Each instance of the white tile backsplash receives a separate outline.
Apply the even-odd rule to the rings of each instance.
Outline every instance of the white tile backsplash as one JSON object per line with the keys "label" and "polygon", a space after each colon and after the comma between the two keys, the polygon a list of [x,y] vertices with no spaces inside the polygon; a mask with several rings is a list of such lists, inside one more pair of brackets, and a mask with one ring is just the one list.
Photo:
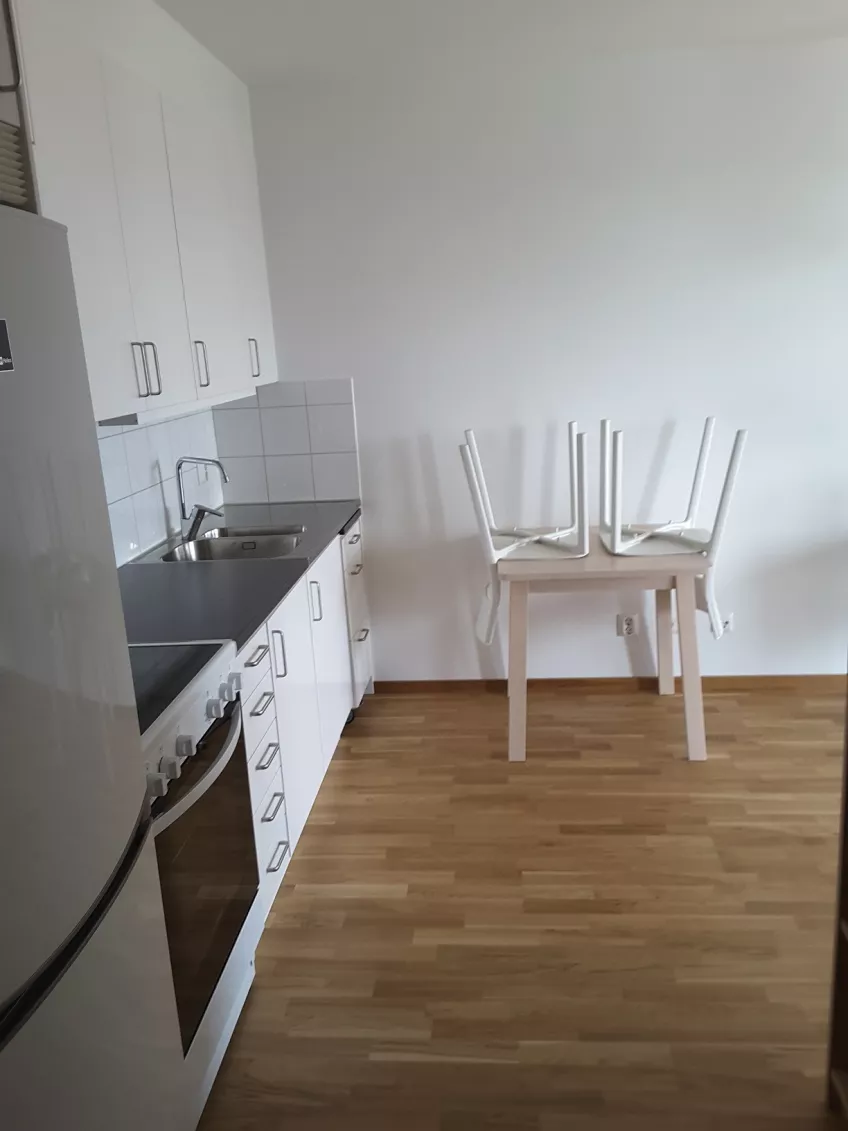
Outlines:
{"label": "white tile backsplash", "polygon": [[134,507],[132,495],[113,503],[108,507],[114,547],[117,565],[120,565],[134,557],[140,552]]}
{"label": "white tile backsplash", "polygon": [[166,539],[168,533],[164,490],[161,482],[133,495],[132,500],[134,507],[139,546],[144,549],[154,546]]}
{"label": "white tile backsplash", "polygon": [[265,455],[298,455],[310,453],[310,433],[306,407],[281,407],[261,409],[262,437]]}
{"label": "white tile backsplash", "polygon": [[285,502],[358,497],[360,493],[353,386],[350,379],[310,382],[278,382],[258,387],[257,395],[214,408],[213,414],[217,448],[234,482],[225,489],[226,502]]}
{"label": "white tile backsplash", "polygon": [[353,408],[353,404],[327,405],[309,405],[308,412],[311,453],[329,453],[354,452],[356,448],[356,439]]}
{"label": "white tile backsplash", "polygon": [[326,500],[356,498],[360,496],[357,458],[356,453],[336,453],[332,454],[313,454],[312,459],[315,493],[315,497]]}
{"label": "white tile backsplash", "polygon": [[158,477],[158,466],[154,462],[154,455],[150,440],[148,427],[138,427],[124,433],[123,437],[129,473],[131,492],[133,494],[148,488],[156,482]]}
{"label": "white tile backsplash", "polygon": [[[151,548],[180,529],[175,468],[177,457],[184,455],[218,458],[215,429],[211,409],[204,410],[166,422],[101,430],[99,444],[117,564],[121,565]],[[224,499],[217,470],[202,468],[200,477],[192,465],[183,470],[188,508],[198,502],[217,508]],[[259,501],[267,498],[265,487]]]}
{"label": "white tile backsplash", "polygon": [[269,501],[276,502],[313,501],[316,497],[313,481],[312,464],[310,454],[302,455],[282,455],[266,456],[265,461],[267,476]]}
{"label": "white tile backsplash", "polygon": [[107,502],[111,503],[125,497],[131,493],[130,481],[125,448],[122,435],[118,434],[99,440],[100,457],[106,492]]}
{"label": "white tile backsplash", "polygon": [[301,382],[284,382],[278,381],[260,386],[257,391],[258,402],[260,407],[286,407],[306,404],[305,384]]}
{"label": "white tile backsplash", "polygon": [[218,413],[215,417],[215,429],[217,449],[220,457],[263,455],[263,445],[259,411],[258,408]]}
{"label": "white tile backsplash", "polygon": [[231,457],[225,460],[225,467],[229,476],[229,482],[224,485],[224,501],[228,503],[268,502],[268,492],[264,456],[255,457]]}

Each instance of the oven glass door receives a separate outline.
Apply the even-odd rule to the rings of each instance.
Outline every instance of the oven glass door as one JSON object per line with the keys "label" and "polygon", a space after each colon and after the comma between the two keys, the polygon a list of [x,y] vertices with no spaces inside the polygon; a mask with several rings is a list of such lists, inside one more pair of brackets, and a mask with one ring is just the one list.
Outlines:
{"label": "oven glass door", "polygon": [[170,783],[167,795],[153,805],[154,832],[169,949],[184,1053],[188,1050],[258,891],[258,874],[246,754],[242,732],[240,704],[236,703],[206,734],[197,747],[195,755],[183,763],[181,776]]}

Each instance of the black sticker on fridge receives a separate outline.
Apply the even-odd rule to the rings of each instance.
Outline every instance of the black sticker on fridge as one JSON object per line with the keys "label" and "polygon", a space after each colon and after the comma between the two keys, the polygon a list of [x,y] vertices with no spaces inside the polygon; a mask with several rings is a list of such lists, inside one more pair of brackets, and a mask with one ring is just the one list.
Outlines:
{"label": "black sticker on fridge", "polygon": [[5,373],[14,371],[14,365],[9,338],[7,323],[4,319],[0,319],[0,373]]}

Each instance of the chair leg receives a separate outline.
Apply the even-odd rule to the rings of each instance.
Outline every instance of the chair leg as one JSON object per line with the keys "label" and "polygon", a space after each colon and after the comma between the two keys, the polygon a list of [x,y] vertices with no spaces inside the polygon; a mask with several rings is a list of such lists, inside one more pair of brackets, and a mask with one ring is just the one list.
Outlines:
{"label": "chair leg", "polygon": [[677,576],[676,581],[679,640],[688,754],[689,761],[705,761],[707,756],[701,679],[697,638],[695,588],[695,578],[691,574]]}
{"label": "chair leg", "polygon": [[526,757],[527,693],[527,618],[529,586],[527,582],[510,582],[508,588],[509,624],[508,663],[508,711],[509,715],[508,746],[509,761],[524,761]]}
{"label": "chair leg", "polygon": [[673,695],[675,690],[673,652],[672,611],[672,590],[664,589],[655,592],[656,615],[658,693],[662,695]]}

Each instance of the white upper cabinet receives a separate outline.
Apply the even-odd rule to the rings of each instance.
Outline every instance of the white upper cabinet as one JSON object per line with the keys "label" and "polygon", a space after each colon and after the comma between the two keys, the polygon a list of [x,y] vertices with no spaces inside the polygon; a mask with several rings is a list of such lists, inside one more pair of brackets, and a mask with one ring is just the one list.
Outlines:
{"label": "white upper cabinet", "polygon": [[95,418],[102,420],[124,415],[167,416],[198,401],[217,403],[249,394],[259,383],[278,379],[247,95],[243,85],[149,0],[14,0],[33,146],[34,172],[41,213],[67,226]]}
{"label": "white upper cabinet", "polygon": [[278,381],[278,371],[262,221],[249,104],[246,96],[242,104],[231,106],[232,118],[228,132],[232,155],[226,164],[229,171],[232,203],[232,220],[235,236],[236,271],[240,282],[241,318],[243,346],[251,380],[254,385]]}
{"label": "white upper cabinet", "polygon": [[95,418],[104,419],[144,410],[147,392],[141,367],[137,373],[131,343],[137,337],[112,158],[108,121],[98,57],[65,26],[45,0],[27,0],[18,4],[18,27],[26,78],[27,101],[32,128],[34,164],[41,212],[67,226],[76,292]]}
{"label": "white upper cabinet", "polygon": [[103,58],[102,67],[112,151],[136,329],[135,354],[152,404],[160,407],[194,401],[197,396],[185,304],[159,90],[112,58]]}
{"label": "white upper cabinet", "polygon": [[253,384],[248,365],[239,278],[237,268],[236,239],[226,163],[222,158],[221,116],[213,106],[166,95],[163,101],[168,155],[183,281],[200,398],[216,397],[223,393],[249,391]]}

